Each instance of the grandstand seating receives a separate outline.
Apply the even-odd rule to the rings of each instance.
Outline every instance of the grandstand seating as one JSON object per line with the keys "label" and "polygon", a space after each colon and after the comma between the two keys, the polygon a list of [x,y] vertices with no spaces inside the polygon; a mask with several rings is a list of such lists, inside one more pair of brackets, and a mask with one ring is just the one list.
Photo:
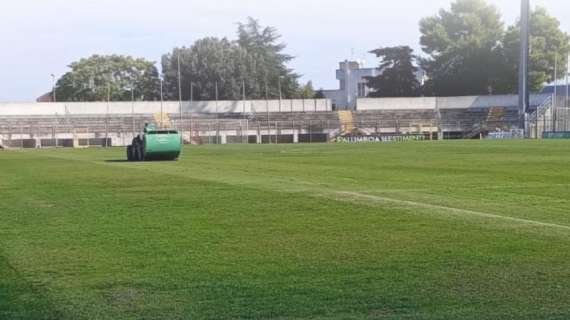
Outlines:
{"label": "grandstand seating", "polygon": [[398,133],[407,132],[412,132],[417,133],[438,131],[435,129],[436,125],[436,114],[434,110],[424,109],[419,110],[378,110],[362,111],[354,113],[355,126],[362,129],[374,130],[376,132],[394,132]]}
{"label": "grandstand seating", "polygon": [[518,111],[516,108],[494,107],[489,108],[453,109],[444,109],[440,110],[441,118],[440,126],[442,131],[448,132],[463,133],[463,138],[470,138],[477,137],[481,134],[485,134],[492,131],[503,130],[507,130],[518,125]]}
{"label": "grandstand seating", "polygon": [[[488,107],[486,108],[453,108],[437,110],[431,109],[377,110],[330,112],[277,112],[205,114],[168,114],[161,117],[173,128],[186,132],[185,138],[186,142],[197,141],[200,136],[209,138],[223,134],[229,142],[250,141],[265,141],[288,142],[296,141],[293,135],[293,131],[297,132],[299,142],[308,141],[322,141],[328,135],[356,128],[371,132],[394,133],[432,133],[440,131],[464,138],[476,137],[491,131],[510,129],[518,124],[518,112],[516,108],[504,107]],[[25,140],[41,140],[41,146],[58,144],[58,146],[71,144],[75,146],[88,145],[109,144],[109,136],[121,137],[122,141],[128,141],[143,128],[145,123],[156,122],[157,115],[153,114],[76,115],[68,114],[64,116],[8,116],[0,117],[0,139],[5,146],[18,145],[29,145]],[[57,136],[61,142],[51,141]]]}

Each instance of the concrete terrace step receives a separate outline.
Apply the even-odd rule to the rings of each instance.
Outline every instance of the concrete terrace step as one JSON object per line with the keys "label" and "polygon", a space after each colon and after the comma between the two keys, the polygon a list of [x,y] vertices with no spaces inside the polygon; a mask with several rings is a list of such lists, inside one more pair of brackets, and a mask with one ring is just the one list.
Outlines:
{"label": "concrete terrace step", "polygon": [[[518,111],[512,108],[474,108],[470,109],[440,109],[440,120],[434,110],[425,109],[413,110],[375,110],[350,112],[352,119],[336,112],[291,112],[206,114],[183,114],[181,119],[179,114],[171,112],[168,116],[173,128],[180,128],[207,131],[218,127],[222,130],[234,130],[277,129],[281,130],[301,128],[330,129],[339,129],[351,122],[353,127],[370,128],[408,128],[432,126],[439,122],[444,130],[463,131],[471,131],[475,126],[496,128],[509,126],[518,122]],[[94,133],[117,132],[138,132],[143,128],[145,123],[156,122],[152,114],[118,114],[116,115],[78,115],[56,116],[8,116],[0,118],[0,134],[41,133],[71,133],[79,131]]]}

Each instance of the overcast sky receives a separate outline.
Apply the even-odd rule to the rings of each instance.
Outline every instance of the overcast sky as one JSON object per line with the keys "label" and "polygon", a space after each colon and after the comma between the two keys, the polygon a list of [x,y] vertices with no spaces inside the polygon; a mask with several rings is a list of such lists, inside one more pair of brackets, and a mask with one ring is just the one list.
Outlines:
{"label": "overcast sky", "polygon": [[[160,56],[176,46],[190,45],[194,40],[206,36],[213,36],[234,38],[236,23],[250,16],[260,19],[261,23],[277,27],[288,45],[287,52],[297,57],[291,66],[303,76],[302,81],[313,80],[317,88],[336,88],[335,71],[338,62],[345,59],[365,59],[370,66],[378,63],[365,52],[381,46],[406,45],[419,49],[418,21],[423,17],[435,14],[439,8],[449,7],[451,0],[212,0],[2,0],[0,11],[0,66],[0,101],[30,101],[50,90],[52,72],[58,76],[66,72],[68,63],[93,54],[125,54],[160,61]],[[561,20],[563,31],[570,32],[570,0],[530,0],[535,5],[543,6]],[[506,23],[512,23],[519,15],[519,0],[490,0],[501,9]]]}

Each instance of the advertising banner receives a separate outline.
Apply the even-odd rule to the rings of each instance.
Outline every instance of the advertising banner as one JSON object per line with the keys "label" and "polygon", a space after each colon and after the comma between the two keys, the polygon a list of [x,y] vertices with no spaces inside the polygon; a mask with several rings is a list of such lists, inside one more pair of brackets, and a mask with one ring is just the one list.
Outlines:
{"label": "advertising banner", "polygon": [[334,138],[332,142],[339,143],[351,144],[368,143],[376,143],[399,142],[418,141],[422,141],[426,140],[426,136],[422,134],[383,134],[361,135],[351,135],[341,135]]}
{"label": "advertising banner", "polygon": [[543,135],[543,139],[570,139],[570,132],[544,132]]}

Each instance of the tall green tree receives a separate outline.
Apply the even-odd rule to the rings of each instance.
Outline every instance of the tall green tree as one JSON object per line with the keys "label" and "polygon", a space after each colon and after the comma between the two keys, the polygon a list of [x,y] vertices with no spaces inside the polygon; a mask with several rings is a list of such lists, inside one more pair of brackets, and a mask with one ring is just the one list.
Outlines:
{"label": "tall green tree", "polygon": [[294,97],[299,87],[298,80],[299,76],[288,67],[288,63],[292,61],[294,57],[283,52],[286,48],[286,44],[280,42],[281,36],[274,27],[265,27],[260,24],[259,21],[250,17],[247,22],[238,24],[237,41],[238,45],[247,52],[249,67],[248,87],[251,95],[258,98],[265,97],[266,93],[270,97],[274,97],[278,96],[280,87],[283,95],[286,97]]}
{"label": "tall green tree", "polygon": [[175,48],[172,53],[163,56],[162,61],[166,95],[170,99],[178,99],[178,63],[180,59],[182,98],[187,101],[192,95],[195,100],[212,100],[216,98],[216,86],[219,99],[226,100],[240,99],[242,95],[242,77],[247,75],[246,60],[246,54],[237,44],[226,39],[210,38],[206,38],[196,41],[190,48]]}
{"label": "tall green tree", "polygon": [[65,74],[57,81],[56,92],[58,101],[105,101],[109,96],[112,101],[126,101],[131,100],[131,89],[137,100],[159,100],[159,75],[154,63],[144,59],[118,55],[94,55],[88,58],[82,59],[70,65],[71,70]]}
{"label": "tall green tree", "polygon": [[451,10],[441,10],[437,15],[423,19],[420,23],[421,42],[424,52],[429,56],[422,61],[422,66],[427,72],[435,95],[456,95],[485,94],[493,90],[501,80],[503,67],[503,56],[500,44],[504,33],[504,28],[500,13],[496,7],[483,0],[458,0],[451,5]]}
{"label": "tall green tree", "polygon": [[[540,91],[546,82],[554,81],[556,58],[558,55],[559,77],[565,76],[564,70],[566,70],[567,60],[570,47],[569,35],[560,29],[560,23],[556,18],[549,15],[546,9],[538,7],[531,13],[530,24],[530,44],[531,48],[530,57],[530,89],[534,91]],[[514,25],[509,27],[506,33],[503,41],[505,57],[506,75],[503,85],[505,91],[512,92],[516,92],[518,81],[518,72],[520,57],[520,21]]]}
{"label": "tall green tree", "polygon": [[378,76],[368,78],[368,86],[374,90],[370,94],[371,97],[409,97],[418,96],[420,92],[420,84],[417,79],[416,74],[418,68],[414,66],[415,57],[412,49],[408,46],[400,46],[396,47],[392,47],[376,49],[370,52],[381,58],[380,69],[382,73]]}
{"label": "tall green tree", "polygon": [[178,58],[180,63],[182,90],[182,98],[188,100],[193,93],[193,98],[197,100],[211,100],[216,98],[216,83],[218,88],[218,99],[241,99],[245,93],[247,99],[278,98],[280,89],[283,97],[290,98],[298,96],[299,92],[298,75],[286,66],[294,58],[282,52],[287,48],[283,43],[279,42],[280,36],[275,28],[261,26],[257,20],[249,18],[247,22],[238,24],[237,40],[231,41],[225,38],[206,38],[197,41],[188,48],[176,48],[170,53],[163,56],[162,63],[166,92],[169,99],[178,99]]}

